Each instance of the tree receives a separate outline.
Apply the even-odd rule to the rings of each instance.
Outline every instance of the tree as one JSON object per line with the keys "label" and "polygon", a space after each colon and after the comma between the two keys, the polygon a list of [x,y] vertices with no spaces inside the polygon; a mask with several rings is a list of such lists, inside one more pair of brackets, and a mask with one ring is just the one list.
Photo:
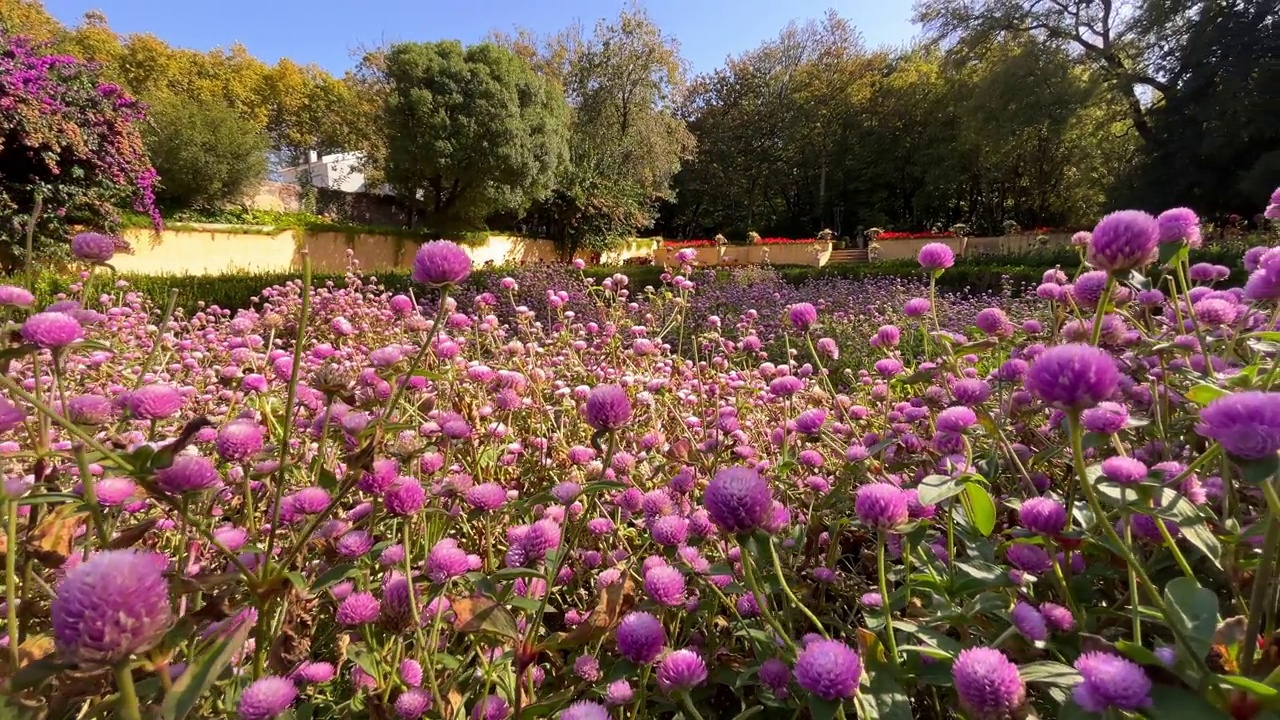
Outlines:
{"label": "tree", "polygon": [[382,71],[386,92],[380,120],[386,154],[381,163],[384,176],[398,196],[421,209],[438,226],[477,225],[493,212],[523,212],[531,202],[546,195],[567,155],[567,108],[563,97],[510,50],[488,42],[464,48],[457,41],[430,43],[400,43],[389,48]]}
{"label": "tree", "polygon": [[[97,67],[65,55],[46,55],[44,47],[0,32],[0,108],[0,172],[0,234],[7,239],[19,238],[39,204],[39,228],[47,239],[65,238],[70,226],[77,223],[110,230],[118,224],[118,208],[130,205],[160,221],[154,206],[156,175],[148,160],[137,126],[144,117],[142,107],[118,86],[103,81]],[[12,245],[6,245],[10,267],[15,259]]]}
{"label": "tree", "polygon": [[568,161],[558,178],[554,194],[534,208],[529,220],[557,241],[568,256],[580,248],[603,250],[652,226],[660,201],[673,199],[672,178],[693,149],[693,137],[674,110],[685,87],[683,62],[676,39],[663,33],[642,10],[632,7],[623,10],[615,22],[599,22],[589,37],[579,25],[541,41],[525,30],[513,38],[497,38],[531,63],[547,80],[563,90],[572,109]]}
{"label": "tree", "polygon": [[151,103],[149,123],[144,133],[147,149],[161,180],[158,198],[164,206],[171,208],[209,207],[240,199],[266,176],[269,141],[264,132],[218,100],[167,96]]}

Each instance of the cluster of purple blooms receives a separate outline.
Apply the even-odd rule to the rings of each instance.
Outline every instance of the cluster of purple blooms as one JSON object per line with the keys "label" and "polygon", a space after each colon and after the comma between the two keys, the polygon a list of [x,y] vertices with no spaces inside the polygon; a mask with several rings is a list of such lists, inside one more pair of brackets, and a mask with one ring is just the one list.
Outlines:
{"label": "cluster of purple blooms", "polygon": [[[5,648],[48,632],[61,674],[30,690],[69,713],[94,699],[75,674],[108,670],[125,719],[206,671],[214,647],[232,668],[201,701],[203,716],[270,720],[304,704],[317,717],[522,717],[532,706],[566,720],[638,716],[728,717],[717,688],[778,716],[891,708],[898,716],[992,718],[1145,712],[1189,694],[1241,716],[1241,684],[1218,686],[1175,618],[1177,597],[1214,595],[1198,577],[1245,563],[1266,583],[1273,488],[1256,480],[1280,453],[1280,392],[1274,344],[1280,297],[1257,290],[1280,275],[1280,251],[1263,247],[1245,253],[1249,283],[1236,289],[1161,247],[1200,245],[1199,220],[1184,208],[1153,217],[1133,210],[1108,215],[1079,244],[1091,267],[1073,277],[1050,269],[1035,299],[974,308],[975,297],[914,296],[926,283],[895,285],[894,308],[874,307],[845,282],[774,293],[755,306],[743,277],[702,281],[688,254],[663,288],[633,289],[623,275],[594,286],[566,271],[549,288],[518,272],[488,291],[469,291],[470,258],[452,242],[424,244],[412,265],[421,296],[392,295],[367,276],[307,291],[296,283],[264,290],[254,308],[233,313],[212,307],[159,321],[153,305],[123,284],[85,272],[69,294],[44,307],[22,287],[0,287],[0,306],[15,325],[0,404],[1,498],[15,530],[47,539],[41,553],[21,551],[6,588]],[[112,238],[88,234],[75,237],[72,251],[90,265],[111,260]],[[953,267],[955,251],[939,242],[919,253],[926,279]],[[1173,255],[1162,290],[1132,279]],[[1234,665],[1269,672],[1246,637]],[[1247,617],[1275,618],[1264,593]],[[531,289],[549,301],[535,310],[518,300]],[[866,365],[833,369],[852,354]]]}

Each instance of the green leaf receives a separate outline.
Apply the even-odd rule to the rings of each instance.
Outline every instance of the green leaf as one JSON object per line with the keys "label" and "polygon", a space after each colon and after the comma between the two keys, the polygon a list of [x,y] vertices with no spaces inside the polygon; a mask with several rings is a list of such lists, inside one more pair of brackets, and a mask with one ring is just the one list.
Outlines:
{"label": "green leaf", "polygon": [[967,483],[964,487],[969,503],[967,510],[971,515],[970,519],[982,535],[988,536],[993,532],[996,522],[996,508],[993,500],[985,488],[975,483]]}
{"label": "green leaf", "polygon": [[1264,699],[1272,699],[1280,695],[1280,691],[1262,683],[1245,677],[1234,675],[1222,675],[1217,678],[1222,683],[1243,690]]}
{"label": "green leaf", "polygon": [[864,697],[863,711],[858,717],[869,720],[911,720],[913,716],[909,698],[890,672],[880,671],[872,674],[869,691]]}
{"label": "green leaf", "polygon": [[543,579],[543,573],[537,570],[526,568],[505,568],[489,575],[491,579],[497,582],[502,582],[521,578],[530,579]]}
{"label": "green leaf", "polygon": [[1189,257],[1189,246],[1184,242],[1180,243],[1167,243],[1159,245],[1159,264],[1172,266]]}
{"label": "green leaf", "polygon": [[17,672],[4,687],[7,692],[16,695],[25,690],[37,688],[71,666],[64,664],[51,655],[29,663],[20,668]]}
{"label": "green leaf", "polygon": [[1202,407],[1213,401],[1230,393],[1224,389],[1217,386],[1201,383],[1192,387],[1185,393],[1185,397],[1189,402]]}
{"label": "green leaf", "polygon": [[897,648],[903,652],[912,651],[930,657],[937,659],[954,661],[955,655],[945,650],[930,646],[922,645],[901,645]]}
{"label": "green leaf", "polygon": [[1081,681],[1081,675],[1071,667],[1061,663],[1049,661],[1041,661],[1019,666],[1019,673],[1024,681],[1031,683],[1036,683],[1067,688],[1072,688]]}
{"label": "green leaf", "polygon": [[348,563],[335,566],[331,568],[315,580],[311,587],[311,593],[317,593],[326,589],[348,578],[358,574],[359,568],[353,564]]}
{"label": "green leaf", "polygon": [[1242,479],[1251,484],[1260,485],[1267,482],[1273,477],[1280,473],[1280,453],[1259,459],[1243,459],[1228,455],[1233,462],[1241,469]]}
{"label": "green leaf", "polygon": [[1151,691],[1152,706],[1145,711],[1148,717],[1164,720],[1224,720],[1230,717],[1226,712],[1215,706],[1198,693],[1180,687],[1157,685]]}
{"label": "green leaf", "polygon": [[964,491],[964,485],[955,478],[941,474],[926,476],[918,485],[918,499],[921,505],[935,505],[946,499],[958,494]]}
{"label": "green leaf", "polygon": [[809,699],[809,707],[812,720],[833,720],[842,703],[824,700],[814,695],[810,694]]}
{"label": "green leaf", "polygon": [[1163,488],[1155,512],[1157,516],[1177,523],[1181,532],[1193,546],[1217,568],[1222,569],[1220,562],[1221,548],[1218,538],[1209,527],[1205,517],[1194,504],[1181,494],[1169,488]]}
{"label": "green leaf", "polygon": [[1220,623],[1217,597],[1213,592],[1200,586],[1194,579],[1179,577],[1169,582],[1164,589],[1164,599],[1171,616],[1170,620],[1179,626],[1193,646],[1190,650],[1195,656],[1206,657],[1211,647],[1214,634]]}
{"label": "green leaf", "polygon": [[764,705],[756,705],[745,710],[733,718],[733,720],[746,720],[764,711]]}
{"label": "green leaf", "polygon": [[165,697],[161,709],[163,720],[182,720],[197,706],[208,691],[230,665],[234,655],[242,649],[246,643],[253,626],[251,622],[241,621],[234,631],[221,638],[206,652],[191,663],[174,684]]}
{"label": "green leaf", "polygon": [[451,602],[455,614],[454,629],[461,633],[486,633],[509,639],[514,639],[519,637],[515,618],[507,608],[484,596],[475,596],[468,598],[457,598]]}
{"label": "green leaf", "polygon": [[1115,648],[1122,654],[1135,662],[1143,665],[1156,666],[1163,666],[1158,657],[1150,650],[1140,645],[1125,640],[1121,640],[1114,643]]}

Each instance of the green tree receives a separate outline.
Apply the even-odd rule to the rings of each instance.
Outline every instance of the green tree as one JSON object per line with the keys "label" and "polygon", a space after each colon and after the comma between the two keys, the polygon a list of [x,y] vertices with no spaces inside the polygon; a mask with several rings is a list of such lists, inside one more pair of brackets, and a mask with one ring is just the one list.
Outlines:
{"label": "green tree", "polygon": [[455,41],[432,43],[400,43],[388,49],[381,71],[386,93],[380,120],[385,156],[381,158],[382,174],[399,197],[421,209],[432,223],[440,226],[477,225],[494,212],[522,213],[532,201],[547,195],[567,154],[567,107],[562,96],[509,49],[488,42],[465,47]]}
{"label": "green tree", "polygon": [[161,180],[158,198],[166,208],[209,207],[240,199],[266,176],[269,141],[264,132],[219,100],[166,96],[151,103],[149,123],[144,133],[147,150]]}

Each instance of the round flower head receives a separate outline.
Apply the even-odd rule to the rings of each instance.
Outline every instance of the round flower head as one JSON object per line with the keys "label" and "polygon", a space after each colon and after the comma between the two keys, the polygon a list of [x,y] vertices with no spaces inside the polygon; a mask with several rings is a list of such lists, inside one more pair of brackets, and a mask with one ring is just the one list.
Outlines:
{"label": "round flower head", "polygon": [[928,299],[922,298],[913,298],[905,303],[903,307],[903,313],[908,317],[922,317],[930,312],[931,308],[931,303]]}
{"label": "round flower head", "polygon": [[616,633],[618,652],[626,659],[638,665],[645,665],[651,663],[657,658],[666,642],[665,631],[660,621],[654,616],[646,612],[631,612],[619,623]]}
{"label": "round flower head", "polygon": [[1011,326],[1011,324],[1006,313],[1001,309],[992,307],[981,310],[977,315],[975,319],[975,324],[980,330],[989,335],[1001,335],[1006,333]]}
{"label": "round flower head", "polygon": [[722,531],[728,533],[749,532],[759,527],[768,519],[772,509],[772,493],[766,480],[753,469],[745,467],[730,467],[719,470],[707,486],[704,496],[704,504],[712,522]]}
{"label": "round flower head", "polygon": [[1083,344],[1067,344],[1049,348],[1039,355],[1028,370],[1024,383],[1026,388],[1031,394],[1047,404],[1065,410],[1082,410],[1094,406],[1113,395],[1119,381],[1119,374],[1114,361],[1110,355],[1095,347]]}
{"label": "round flower head", "polygon": [[805,331],[812,327],[817,322],[818,314],[817,309],[810,303],[803,302],[792,305],[789,309],[788,314],[788,318],[792,326],[798,330]]}
{"label": "round flower head", "polygon": [[469,569],[469,561],[468,554],[449,539],[443,539],[436,544],[427,555],[427,575],[432,582],[443,583],[450,579],[464,575]]}
{"label": "round flower head", "polygon": [[35,297],[31,292],[22,287],[11,285],[0,285],[0,306],[15,307],[24,308],[29,307],[34,303]]}
{"label": "round flower head", "polygon": [[143,386],[129,394],[127,400],[128,409],[134,418],[141,420],[159,420],[172,416],[180,410],[184,402],[182,395],[172,386],[159,384]]}
{"label": "round flower head", "polygon": [[277,676],[266,676],[250,684],[241,695],[237,707],[237,717],[241,720],[270,720],[285,712],[292,705],[298,694],[297,688],[291,680]]}
{"label": "round flower head", "polygon": [[172,616],[167,582],[163,575],[165,560],[162,556],[132,549],[98,552],[82,563],[69,570],[57,587],[50,611],[55,644],[62,658],[78,665],[96,667],[111,665],[154,646],[168,630]]}
{"label": "round flower head", "polygon": [[100,395],[81,395],[69,399],[66,406],[66,417],[74,423],[81,425],[94,426],[101,426],[110,423],[114,416],[114,409],[110,400]]}
{"label": "round flower head", "polygon": [[98,233],[87,232],[75,235],[72,240],[71,246],[73,254],[78,258],[96,263],[109,261],[114,256],[116,248],[115,240],[109,236]]}
{"label": "round flower head", "polygon": [[922,247],[918,254],[918,261],[921,267],[932,272],[944,270],[953,266],[955,261],[954,251],[944,243],[929,243]]}
{"label": "round flower head", "polygon": [[432,705],[432,698],[429,692],[420,688],[412,687],[400,694],[393,705],[398,717],[411,720],[424,716]]}
{"label": "round flower head", "polygon": [[21,327],[21,334],[24,340],[41,348],[55,350],[63,348],[84,338],[84,330],[80,322],[69,314],[55,311],[37,313],[28,318]]}
{"label": "round flower head", "polygon": [[810,693],[824,700],[833,701],[850,698],[856,693],[862,673],[862,662],[859,654],[841,641],[820,639],[807,644],[797,657],[794,674],[797,684]]}
{"label": "round flower head", "polygon": [[1077,248],[1087,248],[1092,238],[1092,233],[1088,231],[1076,231],[1071,238],[1071,244]]}
{"label": "round flower head", "polygon": [[1019,600],[1010,614],[1012,623],[1019,633],[1033,642],[1046,640],[1048,636],[1048,628],[1044,616],[1033,605]]}
{"label": "round flower head", "polygon": [[1114,273],[1127,271],[1143,267],[1154,261],[1158,255],[1159,225],[1155,218],[1144,212],[1133,210],[1124,210],[1105,216],[1094,229],[1085,259],[1096,268]]}
{"label": "round flower head", "polygon": [[1129,418],[1127,409],[1122,404],[1111,402],[1101,402],[1095,407],[1085,410],[1081,417],[1083,426],[1090,432],[1108,435],[1118,432],[1123,429]]}
{"label": "round flower head", "polygon": [[935,421],[935,426],[939,431],[961,433],[975,425],[977,421],[977,417],[973,410],[964,406],[955,406],[944,410],[939,413]]}
{"label": "round flower head", "polygon": [[215,445],[218,454],[224,459],[235,462],[241,462],[251,459],[262,449],[265,432],[265,428],[254,421],[241,419],[229,423],[219,430]]}
{"label": "round flower head", "polygon": [[962,650],[953,665],[952,672],[954,684],[962,705],[977,720],[997,720],[1017,716],[1017,711],[1024,705],[1026,698],[1026,689],[1017,667],[1001,652],[993,648],[976,647]]}
{"label": "round flower head", "polygon": [[362,591],[353,593],[345,598],[339,605],[336,615],[336,619],[339,624],[345,626],[356,626],[372,622],[378,618],[381,610],[380,603],[370,592]]}
{"label": "round flower head", "polygon": [[156,483],[165,491],[174,494],[203,491],[218,485],[221,479],[214,464],[208,459],[197,455],[178,455],[169,467],[156,471]]}
{"label": "round flower head", "polygon": [[472,261],[465,251],[455,243],[448,241],[432,241],[420,247],[414,258],[411,276],[415,282],[432,287],[452,286],[464,282],[471,273]]}
{"label": "round flower head", "polygon": [[705,663],[696,651],[688,649],[681,649],[670,653],[660,662],[657,672],[658,685],[667,693],[686,691],[706,681],[708,675]]}
{"label": "round flower head", "polygon": [[855,501],[855,510],[860,520],[865,524],[873,528],[887,530],[893,529],[905,523],[909,517],[909,498],[902,489],[890,483],[876,482],[858,488]]}
{"label": "round flower head", "polygon": [[1113,482],[1121,484],[1129,484],[1136,483],[1145,478],[1148,472],[1147,466],[1139,460],[1125,456],[1114,456],[1108,458],[1101,463],[1102,476]]}
{"label": "round flower head", "polygon": [[660,605],[671,607],[681,606],[685,601],[686,582],[682,573],[677,569],[668,565],[656,565],[648,570],[644,575],[644,586],[646,594]]}
{"label": "round flower head", "polygon": [[25,420],[26,416],[25,411],[18,407],[13,405],[7,400],[0,396],[0,433],[5,433],[17,427]]}
{"label": "round flower head", "polygon": [[1255,460],[1274,456],[1280,449],[1280,392],[1251,391],[1221,396],[1208,404],[1200,413],[1200,421],[1196,428],[1197,433],[1207,438],[1218,441],[1229,454],[1245,460]]}
{"label": "round flower head", "polygon": [[1150,694],[1152,683],[1140,666],[1122,657],[1103,652],[1089,652],[1081,655],[1073,665],[1083,678],[1073,691],[1072,697],[1081,708],[1093,713],[1101,713],[1111,709],[1138,711],[1151,705]]}
{"label": "round flower head", "polygon": [[598,430],[610,431],[619,429],[627,423],[632,414],[631,401],[624,389],[616,385],[601,385],[593,388],[587,398],[583,411],[584,417],[589,425]]}
{"label": "round flower head", "polygon": [[1200,247],[1202,242],[1201,238],[1200,221],[1195,212],[1187,208],[1174,208],[1165,211],[1158,216],[1157,220],[1159,231],[1159,244],[1165,244],[1186,242],[1189,247],[1196,248]]}
{"label": "round flower head", "polygon": [[603,706],[597,703],[590,701],[579,701],[562,710],[559,716],[559,720],[609,720],[609,714],[607,709]]}
{"label": "round flower head", "polygon": [[1042,535],[1055,536],[1063,530],[1067,519],[1065,507],[1056,501],[1045,497],[1036,497],[1024,501],[1019,509],[1019,522],[1028,530]]}

